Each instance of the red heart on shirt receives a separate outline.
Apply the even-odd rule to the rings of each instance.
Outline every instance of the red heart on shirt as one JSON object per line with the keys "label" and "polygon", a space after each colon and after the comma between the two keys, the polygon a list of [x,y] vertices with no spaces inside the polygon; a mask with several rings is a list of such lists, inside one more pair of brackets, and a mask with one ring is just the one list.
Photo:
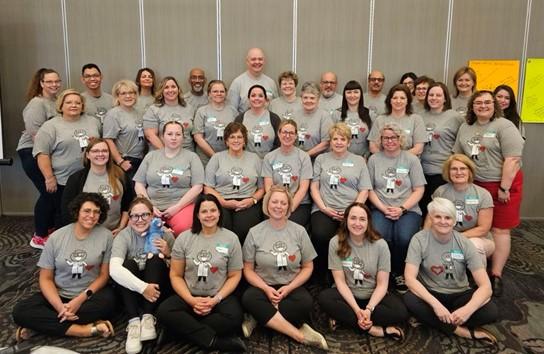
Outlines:
{"label": "red heart on shirt", "polygon": [[366,128],[364,127],[360,127],[359,130],[361,132],[365,132],[366,130]]}
{"label": "red heart on shirt", "polygon": [[179,179],[179,177],[175,176],[174,176],[171,178],[174,183],[178,181]]}
{"label": "red heart on shirt", "polygon": [[294,255],[289,255],[288,257],[289,261],[294,262],[296,258],[296,256]]}
{"label": "red heart on shirt", "polygon": [[263,137],[262,137],[264,141],[266,141],[270,138],[269,137],[268,135],[263,135]]}
{"label": "red heart on shirt", "polygon": [[342,177],[339,179],[340,183],[346,183],[347,179],[344,177]]}
{"label": "red heart on shirt", "polygon": [[444,273],[444,267],[442,265],[439,265],[435,266],[431,266],[431,271],[436,275],[438,275],[442,273],[443,271]]}
{"label": "red heart on shirt", "polygon": [[210,269],[211,272],[214,273],[218,271],[218,267],[214,266],[213,265]]}
{"label": "red heart on shirt", "polygon": [[86,265],[85,268],[87,271],[91,271],[95,266],[93,265]]}
{"label": "red heart on shirt", "polygon": [[402,180],[398,179],[396,179],[395,182],[396,185],[399,186],[402,184]]}
{"label": "red heart on shirt", "polygon": [[298,180],[298,176],[291,176],[291,178],[293,181],[297,181]]}
{"label": "red heart on shirt", "polygon": [[441,133],[434,133],[433,136],[434,139],[437,140],[439,139],[441,135],[439,134]]}
{"label": "red heart on shirt", "polygon": [[186,128],[190,125],[189,124],[188,122],[183,122],[183,127]]}
{"label": "red heart on shirt", "polygon": [[474,218],[470,215],[466,215],[464,216],[465,220],[470,221]]}
{"label": "red heart on shirt", "polygon": [[112,199],[116,201],[121,197],[118,195],[113,195],[112,198]]}
{"label": "red heart on shirt", "polygon": [[481,152],[485,151],[486,147],[482,145],[480,145],[479,149]]}
{"label": "red heart on shirt", "polygon": [[372,277],[372,275],[368,273],[364,273],[363,277],[366,279],[371,279]]}
{"label": "red heart on shirt", "polygon": [[242,180],[245,184],[246,183],[249,181],[249,177],[246,176],[242,178]]}

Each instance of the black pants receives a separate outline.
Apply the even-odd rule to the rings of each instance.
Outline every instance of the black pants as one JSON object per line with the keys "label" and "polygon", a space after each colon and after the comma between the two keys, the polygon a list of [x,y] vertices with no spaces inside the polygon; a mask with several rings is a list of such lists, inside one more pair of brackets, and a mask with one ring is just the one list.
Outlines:
{"label": "black pants", "polygon": [[234,232],[239,238],[241,244],[242,246],[248,233],[250,228],[258,224],[263,220],[262,213],[262,205],[260,202],[247,209],[237,211],[230,209],[223,208],[223,227],[224,227]]}
{"label": "black pants", "polygon": [[[310,294],[304,287],[300,287],[294,290],[285,298],[279,304],[279,309],[276,309],[262,290],[253,286],[249,286],[242,296],[242,303],[244,307],[257,321],[261,325],[265,326],[278,311],[285,319],[296,327],[300,327],[304,322],[308,321],[312,306],[313,300]],[[281,285],[273,287],[279,289]]]}
{"label": "black pants", "polygon": [[310,220],[311,204],[300,204],[291,214],[288,219],[304,227],[308,230],[310,225]]}
{"label": "black pants", "polygon": [[432,201],[432,195],[438,187],[446,183],[443,179],[441,174],[429,175],[425,174],[425,178],[427,182],[422,198],[419,203],[420,208],[422,212],[423,223],[427,214],[427,208],[428,204]]}
{"label": "black pants", "polygon": [[132,183],[134,186],[133,178],[140,165],[142,161],[142,159],[127,156],[122,159],[130,161],[132,168],[125,172],[125,173],[127,177]]}
{"label": "black pants", "polygon": [[328,269],[328,249],[330,240],[337,232],[340,222],[333,219],[320,211],[318,211],[311,214],[311,240],[318,255],[316,259],[314,259],[314,274],[319,277],[327,275]]}
{"label": "black pants", "polygon": [[[75,324],[89,324],[99,320],[107,319],[112,317],[115,309],[115,294],[111,287],[106,286],[96,293],[89,299],[83,303],[76,314],[80,318],[75,321],[65,321],[60,324],[57,312],[40,292],[35,294],[28,298],[23,300],[15,305],[12,315],[15,323],[22,327],[31,329],[44,334],[56,336],[64,336],[69,327]],[[61,298],[63,303],[67,303],[71,299]]]}
{"label": "black pants", "polygon": [[129,319],[137,317],[144,314],[153,314],[159,303],[169,295],[169,278],[168,269],[164,260],[155,255],[150,259],[148,259],[144,270],[140,271],[136,262],[132,259],[126,259],[122,265],[137,277],[145,282],[158,284],[161,294],[159,300],[155,302],[149,302],[140,294],[124,287],[120,284],[118,287],[124,306],[124,311],[128,314]]}
{"label": "black pants", "polygon": [[[457,326],[440,321],[429,304],[418,297],[409,290],[403,298],[405,304],[409,311],[417,318],[431,328],[435,328],[447,334],[453,333]],[[495,322],[498,317],[498,310],[496,304],[491,300],[475,312],[472,315],[463,326],[470,328],[474,328],[488,323]],[[474,289],[470,289],[463,292],[452,294],[444,294],[433,292],[429,292],[451,312],[463,306],[469,302],[474,292]]]}
{"label": "black pants", "polygon": [[205,348],[209,347],[214,337],[230,335],[237,333],[241,327],[243,316],[243,311],[236,297],[231,295],[227,297],[214,307],[211,313],[205,316],[201,316],[195,313],[190,305],[185,302],[181,297],[176,294],[165,300],[159,307],[157,311],[157,316],[161,323],[166,327],[169,332],[180,335],[198,345]]}
{"label": "black pants", "polygon": [[[360,329],[358,322],[357,316],[336,288],[329,288],[322,291],[318,297],[318,301],[321,308],[331,317],[345,325],[356,329]],[[380,302],[375,308],[371,316],[374,325],[385,327],[401,323],[407,320],[409,316],[408,312],[401,299],[394,295],[390,294],[386,294]],[[364,300],[355,298],[360,308],[364,309],[368,303],[368,299]]]}

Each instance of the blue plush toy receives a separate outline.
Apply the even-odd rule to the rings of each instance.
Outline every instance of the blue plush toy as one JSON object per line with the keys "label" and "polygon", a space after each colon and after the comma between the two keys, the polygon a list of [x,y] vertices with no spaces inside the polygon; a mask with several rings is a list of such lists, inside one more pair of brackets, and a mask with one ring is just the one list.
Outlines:
{"label": "blue plush toy", "polygon": [[154,240],[158,239],[162,239],[164,232],[163,227],[162,229],[163,224],[162,220],[156,217],[152,219],[148,232],[147,230],[145,243],[144,247],[144,251],[147,255],[148,260],[154,256],[152,255],[158,254],[160,258],[164,258],[164,254],[161,253],[154,244]]}

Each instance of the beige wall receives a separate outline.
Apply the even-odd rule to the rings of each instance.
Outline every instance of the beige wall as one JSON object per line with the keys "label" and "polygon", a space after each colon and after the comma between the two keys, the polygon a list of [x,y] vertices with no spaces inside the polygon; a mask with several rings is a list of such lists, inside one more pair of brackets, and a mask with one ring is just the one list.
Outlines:
{"label": "beige wall", "polygon": [[[117,0],[78,1],[74,0],[0,0],[0,76],[5,157],[15,157],[13,167],[0,167],[0,198],[3,214],[31,213],[36,193],[23,172],[14,150],[23,127],[21,116],[26,86],[34,71],[43,66],[57,69],[63,78],[65,87],[71,86],[81,89],[80,68],[85,62],[96,62],[104,73],[104,89],[109,90],[115,81],[122,78],[133,78],[142,64],[154,68],[159,76],[172,75],[177,77],[185,90],[188,70],[195,66],[203,66],[209,79],[221,77],[228,83],[244,69],[243,60],[248,47],[261,46],[267,54],[267,74],[275,79],[282,70],[295,69],[301,81],[318,80],[321,72],[331,70],[338,73],[340,91],[344,83],[351,79],[361,80],[363,85],[369,68],[381,69],[387,76],[386,89],[396,83],[403,72],[412,71],[446,81],[451,86],[452,73],[470,59],[518,59],[544,56],[544,24],[538,15],[544,13],[544,0],[441,0],[274,0]],[[525,217],[544,217],[544,210],[539,207],[539,201],[544,195],[544,165],[539,163],[541,150],[536,142],[544,133],[544,125],[527,124],[527,140],[524,157],[525,191],[522,213]],[[524,44],[527,7],[532,3],[527,49]]]}

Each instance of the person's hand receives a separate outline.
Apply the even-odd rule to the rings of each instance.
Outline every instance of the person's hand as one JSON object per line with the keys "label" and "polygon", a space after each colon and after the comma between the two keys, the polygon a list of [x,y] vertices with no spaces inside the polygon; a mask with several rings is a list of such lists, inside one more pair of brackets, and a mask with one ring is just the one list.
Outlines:
{"label": "person's hand", "polygon": [[117,236],[117,234],[123,229],[119,227],[120,228],[117,228],[111,231],[113,236],[113,237]]}
{"label": "person's hand", "polygon": [[281,294],[275,289],[272,287],[268,286],[264,291],[267,297],[274,306],[277,307],[282,298]]}
{"label": "person's hand", "polygon": [[373,321],[371,319],[371,314],[370,310],[366,309],[359,309],[356,313],[358,321],[358,325],[361,329],[365,331],[369,330],[372,326],[373,325]]}
{"label": "person's hand", "polygon": [[156,302],[159,299],[160,295],[160,288],[158,284],[153,283],[149,283],[146,287],[142,295],[143,295],[146,300],[152,303]]}
{"label": "person's hand", "polygon": [[448,309],[440,303],[436,304],[438,305],[433,306],[433,310],[434,312],[441,322],[449,324],[453,324],[452,316]]}
{"label": "person's hand", "polygon": [[69,308],[68,304],[63,304],[63,305],[62,309],[58,312],[57,318],[58,318],[60,323],[64,322],[65,321],[75,321],[80,318],[76,315],[76,314],[69,310]]}
{"label": "person's hand", "polygon": [[244,210],[249,208],[255,204],[253,198],[246,198],[238,202],[238,205],[236,209],[234,210],[237,211]]}
{"label": "person's hand", "polygon": [[282,299],[286,297],[292,290],[289,285],[285,285],[281,287],[277,290]]}
{"label": "person's hand", "polygon": [[498,200],[503,203],[508,203],[510,200],[510,192],[508,191],[505,192],[503,191],[499,188],[498,193]]}
{"label": "person's hand", "polygon": [[385,214],[386,218],[393,220],[398,220],[402,214],[402,209],[399,207],[387,207],[386,210]]}
{"label": "person's hand", "polygon": [[221,205],[227,209],[236,209],[238,205],[238,201],[234,200],[235,199],[232,199],[228,200],[224,200],[223,205]]}
{"label": "person's hand", "polygon": [[193,300],[193,311],[197,314],[203,316],[209,314],[214,305],[211,308],[209,299],[211,298],[207,297],[194,297]]}
{"label": "person's hand", "polygon": [[170,257],[170,249],[169,249],[167,241],[161,238],[157,238],[153,240],[155,246],[159,251],[161,253],[166,257]]}
{"label": "person's hand", "polygon": [[180,205],[174,204],[162,212],[162,216],[167,219],[169,219],[176,215],[181,209]]}
{"label": "person's hand", "polygon": [[161,212],[158,208],[154,207],[153,208],[153,214],[155,217],[162,218],[163,216],[163,212]]}
{"label": "person's hand", "polygon": [[45,179],[45,181],[46,191],[49,193],[55,193],[57,189],[57,181],[55,176],[52,176]]}
{"label": "person's hand", "polygon": [[462,325],[469,319],[472,314],[466,307],[467,306],[463,306],[451,313],[452,322],[453,324],[458,326]]}
{"label": "person's hand", "polygon": [[118,166],[122,168],[124,172],[126,172],[132,169],[132,165],[130,161],[128,160],[123,160],[121,164]]}

